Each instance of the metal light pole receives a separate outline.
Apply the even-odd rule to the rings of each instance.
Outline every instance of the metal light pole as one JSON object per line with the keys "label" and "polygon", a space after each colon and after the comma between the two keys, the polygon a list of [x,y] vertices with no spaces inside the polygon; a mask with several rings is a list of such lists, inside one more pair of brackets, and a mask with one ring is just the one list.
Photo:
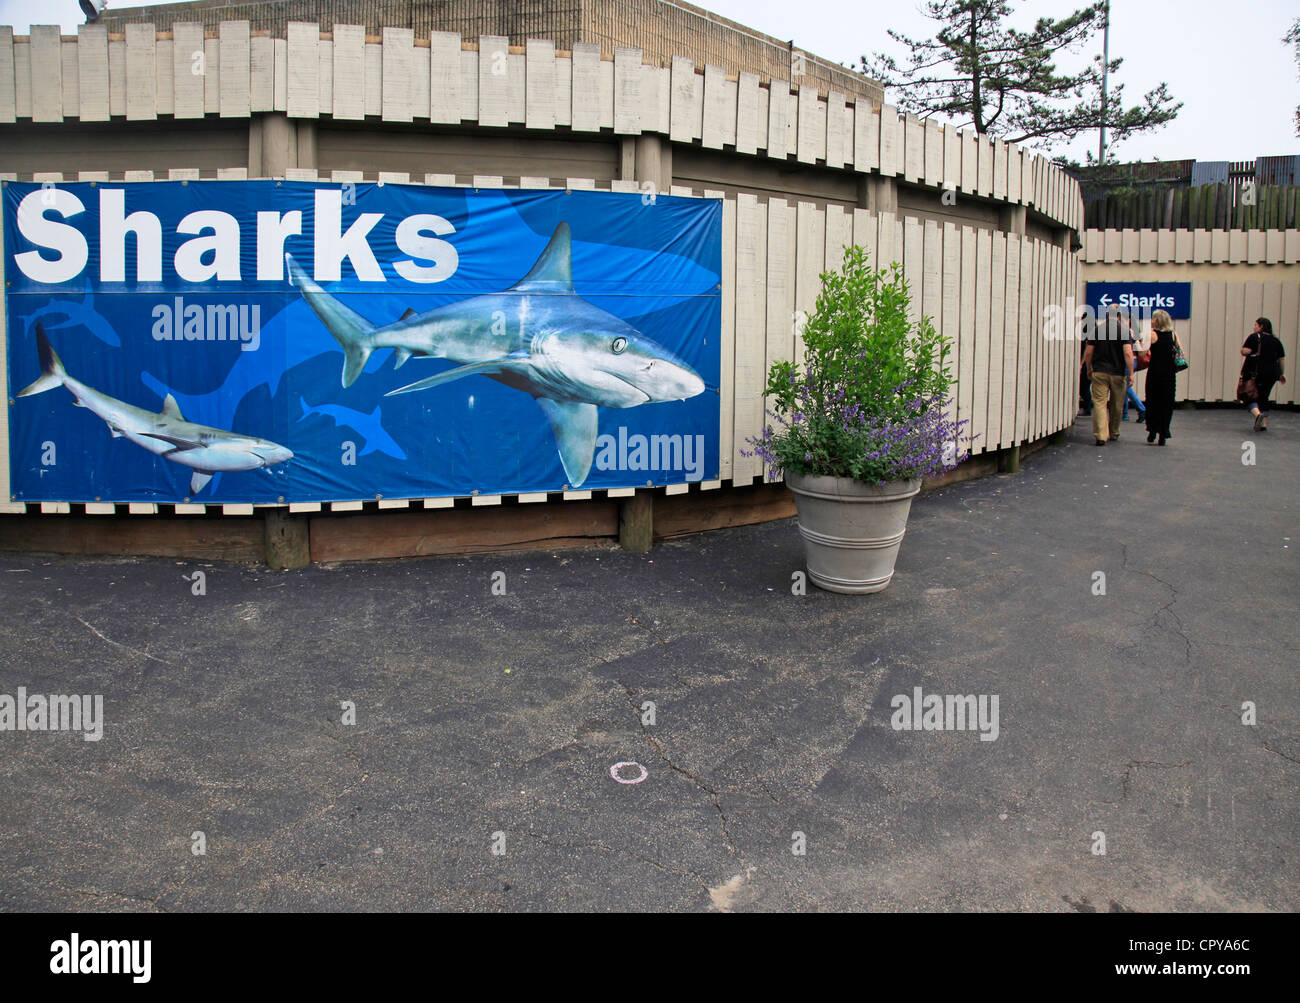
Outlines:
{"label": "metal light pole", "polygon": [[1098,165],[1104,164],[1106,152],[1106,120],[1108,100],[1109,41],[1110,15],[1110,0],[1106,0],[1105,7],[1102,90],[1101,97],[1101,114]]}

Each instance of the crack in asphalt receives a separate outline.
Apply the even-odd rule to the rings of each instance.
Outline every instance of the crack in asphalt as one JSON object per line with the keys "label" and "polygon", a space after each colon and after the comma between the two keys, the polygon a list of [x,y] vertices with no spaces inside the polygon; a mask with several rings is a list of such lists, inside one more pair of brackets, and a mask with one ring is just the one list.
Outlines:
{"label": "crack in asphalt", "polygon": [[1134,568],[1129,568],[1128,564],[1127,543],[1122,543],[1122,571],[1129,571],[1149,578],[1170,590],[1172,597],[1168,603],[1156,610],[1151,619],[1151,627],[1155,629],[1161,629],[1159,621],[1161,612],[1168,612],[1176,622],[1178,626],[1173,630],[1183,642],[1185,647],[1184,658],[1187,665],[1191,666],[1192,642],[1185,632],[1185,628],[1180,616],[1172,608],[1179,598],[1179,589],[1171,583],[1149,572]]}
{"label": "crack in asphalt", "polygon": [[740,856],[728,828],[728,821],[717,790],[709,786],[696,774],[674,763],[662,746],[648,731],[642,720],[635,702],[635,695],[630,687],[624,686],[626,698],[646,742],[670,769],[691,780],[699,790],[708,794],[719,816],[722,833],[732,856],[739,860]]}

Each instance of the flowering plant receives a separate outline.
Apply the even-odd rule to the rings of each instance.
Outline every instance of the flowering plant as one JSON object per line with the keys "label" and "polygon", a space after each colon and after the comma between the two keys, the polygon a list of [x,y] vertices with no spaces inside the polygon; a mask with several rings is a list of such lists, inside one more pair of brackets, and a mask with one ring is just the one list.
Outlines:
{"label": "flowering plant", "polygon": [[766,392],[778,430],[766,424],[760,437],[747,440],[774,472],[841,477],[876,484],[940,474],[957,466],[970,455],[960,449],[959,436],[968,423],[950,418],[949,340],[937,332],[930,318],[909,319],[910,293],[899,266],[893,263],[888,271],[868,266],[866,251],[854,245],[846,249],[841,271],[824,273],[815,311],[803,327],[804,355],[802,371],[791,361],[776,362],[770,369]]}

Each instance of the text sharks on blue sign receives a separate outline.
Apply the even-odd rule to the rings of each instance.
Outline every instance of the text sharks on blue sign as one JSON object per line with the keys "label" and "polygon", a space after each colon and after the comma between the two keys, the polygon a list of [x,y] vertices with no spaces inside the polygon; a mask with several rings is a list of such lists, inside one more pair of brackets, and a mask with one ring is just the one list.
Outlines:
{"label": "text sharks on blue sign", "polygon": [[1147,318],[1157,309],[1165,309],[1173,320],[1188,320],[1191,316],[1192,283],[1187,282],[1087,282],[1087,304],[1098,318],[1104,315],[1110,306],[1119,306],[1127,309],[1132,316]]}

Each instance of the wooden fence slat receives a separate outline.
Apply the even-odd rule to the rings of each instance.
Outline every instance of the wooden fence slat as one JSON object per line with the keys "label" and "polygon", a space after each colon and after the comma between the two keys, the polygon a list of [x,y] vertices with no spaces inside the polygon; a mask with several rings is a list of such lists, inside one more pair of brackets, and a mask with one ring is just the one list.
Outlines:
{"label": "wooden fence slat", "polygon": [[[76,118],[79,106],[78,42],[75,40],[65,40],[60,43],[62,82],[61,109],[63,116],[70,118]],[[167,96],[169,106],[166,112],[171,113],[171,96],[170,91]],[[167,41],[166,46],[170,60],[171,43]],[[160,43],[160,53],[162,48]]]}
{"label": "wooden fence slat", "polygon": [[769,83],[769,99],[766,152],[768,157],[786,160],[787,154],[786,137],[789,129],[790,85],[787,80],[773,79]]}
{"label": "wooden fence slat", "polygon": [[[21,119],[31,119],[33,114],[31,48],[29,39],[14,40],[13,50],[14,62],[14,83],[15,117]],[[123,68],[118,79],[122,88],[121,109],[117,114],[125,114],[125,97],[124,42],[115,43],[120,50],[117,57],[122,60]]]}
{"label": "wooden fence slat", "polygon": [[[939,331],[949,344],[949,353],[945,362],[951,381],[948,401],[944,409],[948,422],[955,422],[957,418],[958,379],[960,370],[960,313],[961,243],[960,232],[954,223],[943,222],[939,234],[942,258],[940,280],[941,309]],[[945,154],[950,145],[945,136]],[[959,451],[961,443],[954,443]]]}
{"label": "wooden fence slat", "polygon": [[509,40],[508,36],[480,35],[478,42],[478,121],[481,126],[502,127],[508,126],[509,80]]}
{"label": "wooden fence slat", "polygon": [[287,113],[288,105],[288,55],[287,40],[283,38],[273,38],[272,43],[273,94],[272,110]]}
{"label": "wooden fence slat", "polygon": [[736,152],[741,154],[756,155],[758,150],[759,126],[758,118],[760,85],[758,74],[741,72],[739,76],[737,99],[737,129]]}
{"label": "wooden fence slat", "polygon": [[572,56],[573,74],[572,90],[573,112],[573,131],[598,132],[600,128],[601,108],[601,94],[600,47],[598,43],[575,43]]}
{"label": "wooden fence slat", "polygon": [[[221,21],[219,27],[219,51],[220,117],[248,118],[251,113],[250,95],[251,69],[251,41],[249,21]],[[338,39],[339,26],[335,26],[335,38]],[[340,117],[336,104],[335,116]],[[336,64],[336,78],[339,69]]]}
{"label": "wooden fence slat", "polygon": [[877,266],[878,219],[875,214],[863,209],[855,208],[852,213],[853,221],[853,243],[863,248],[866,253],[867,262],[872,268]]}
{"label": "wooden fence slat", "polygon": [[789,264],[794,283],[788,304],[800,318],[792,327],[791,352],[790,359],[801,362],[803,351],[802,326],[815,310],[816,300],[821,288],[820,275],[827,267],[825,253],[827,226],[827,215],[813,203],[800,201],[793,211],[795,228],[793,235],[795,243],[795,254]]}
{"label": "wooden fence slat", "polygon": [[286,114],[293,118],[319,118],[320,106],[319,56],[320,34],[319,27],[316,23],[290,21],[287,25],[287,61]]}
{"label": "wooden fence slat", "polygon": [[839,271],[842,266],[846,246],[852,245],[852,219],[843,206],[828,203],[825,209],[825,240],[824,271]]}
{"label": "wooden fence slat", "polygon": [[1239,230],[1227,231],[1227,262],[1236,264],[1245,262],[1247,251],[1247,236],[1245,231]]}
{"label": "wooden fence slat", "polygon": [[1203,280],[1192,280],[1192,291],[1191,317],[1188,323],[1188,350],[1190,358],[1185,380],[1179,380],[1180,399],[1204,400],[1207,380],[1208,360],[1207,340],[1208,336],[1207,324],[1208,314],[1208,283]]}
{"label": "wooden fence slat", "polygon": [[[107,121],[110,116],[110,91],[107,29],[105,25],[79,25],[77,35],[78,107],[66,110],[69,115],[75,114],[82,122]],[[12,121],[12,116],[6,116],[4,91],[6,79],[12,83],[12,73],[5,74],[3,37],[0,33],[0,121]]]}
{"label": "wooden fence slat", "polygon": [[[720,373],[719,385],[720,399],[720,464],[719,477],[727,479],[732,477],[734,457],[734,399],[736,272],[736,201],[724,199],[722,225],[722,261]],[[723,191],[705,190],[705,197],[723,198]]]}
{"label": "wooden fence slat", "polygon": [[1041,320],[1033,311],[1034,300],[1032,278],[1035,268],[1035,242],[1024,234],[1017,238],[1019,244],[1018,319],[1017,327],[1016,392],[1015,408],[1016,412],[1015,436],[1018,443],[1029,441],[1030,424],[1029,411],[1032,344],[1041,329]]}
{"label": "wooden fence slat", "polygon": [[[59,25],[42,25],[32,24],[29,29],[29,51],[31,63],[30,89],[31,99],[31,117],[34,122],[61,122],[63,117],[61,29]],[[152,29],[149,25],[150,44],[148,54],[151,62],[153,58]],[[134,37],[131,28],[140,28],[146,26],[128,26],[128,39]],[[152,66],[149,74],[152,80]],[[135,37],[140,37],[137,30]]]}
{"label": "wooden fence slat", "polygon": [[320,39],[317,44],[318,113],[323,115],[331,112],[334,104],[333,89],[333,43],[332,39]]}
{"label": "wooden fence slat", "polygon": [[893,177],[902,173],[903,143],[903,125],[896,108],[886,104],[881,110],[880,123],[880,173],[886,177]]}
{"label": "wooden fence slat", "polygon": [[383,95],[382,80],[383,73],[382,64],[382,44],[367,42],[362,46],[362,69],[364,81],[364,111],[366,117],[378,117],[382,115],[382,99]]}
{"label": "wooden fence slat", "polygon": [[858,98],[855,106],[854,127],[854,166],[857,171],[865,173],[878,169],[880,162],[880,108],[868,99]]}
{"label": "wooden fence slat", "polygon": [[928,186],[943,187],[944,163],[944,132],[937,120],[929,119],[924,123],[925,135],[924,144],[925,158],[924,181]]}
{"label": "wooden fence slat", "polygon": [[[1196,292],[1201,291],[1205,294],[1199,299],[1204,305],[1204,329],[1205,337],[1200,363],[1201,368],[1202,400],[1213,401],[1217,398],[1216,388],[1220,382],[1222,353],[1209,350],[1217,332],[1225,331],[1226,283],[1219,281],[1206,281],[1199,283],[1193,282],[1193,311],[1197,308]],[[1196,368],[1197,362],[1193,358],[1190,368]]]}
{"label": "wooden fence slat", "polygon": [[1021,348],[1021,237],[1009,233],[1006,237],[1006,294],[1004,300],[1004,319],[1002,323],[1002,414],[1001,437],[1002,447],[1015,446],[1019,441],[1015,424],[1019,377],[1019,352]]}
{"label": "wooden fence slat", "polygon": [[555,106],[556,71],[555,43],[551,40],[530,39],[526,41],[525,63],[526,81],[525,104],[525,126],[530,129],[553,129],[556,123]]}
{"label": "wooden fence slat", "polygon": [[989,448],[1001,448],[1004,444],[1002,433],[1002,378],[1005,361],[1003,353],[1005,322],[1007,241],[1005,233],[999,231],[991,234],[989,306],[987,390],[986,407],[987,444]]}
{"label": "wooden fence slat", "polygon": [[978,186],[978,140],[976,134],[972,132],[960,131],[958,135],[960,139],[961,155],[961,189],[964,194],[974,194]]}
{"label": "wooden fence slat", "polygon": [[978,159],[977,194],[986,197],[991,196],[993,185],[993,148],[990,139],[986,136],[979,136],[977,145],[978,149],[977,155]]}
{"label": "wooden fence slat", "polygon": [[[790,281],[798,251],[798,233],[794,219],[795,212],[783,198],[769,198],[766,207],[767,216],[765,334],[762,384],[766,386],[766,374],[776,361],[787,361],[793,358],[795,291]],[[773,404],[770,398],[762,397],[762,423],[768,423],[767,412]],[[765,479],[772,480],[770,468],[765,471]]]}
{"label": "wooden fence slat", "polygon": [[[430,47],[430,124],[460,124],[463,101],[461,94],[461,36],[457,32],[431,31],[429,35]],[[539,95],[540,100],[545,100],[544,95]]]}
{"label": "wooden fence slat", "polygon": [[476,122],[478,117],[478,93],[479,51],[473,50],[461,50],[460,57],[461,72],[460,87],[461,108],[460,115],[463,121]]}
{"label": "wooden fence slat", "polygon": [[153,120],[157,118],[156,33],[153,24],[126,24],[125,29],[126,51],[126,119],[131,120]]}
{"label": "wooden fence slat", "polygon": [[[172,74],[172,114],[177,120],[202,118],[205,110],[204,82],[207,69],[204,47],[204,30],[201,22],[177,22],[172,25],[173,42],[171,54]],[[316,25],[311,25],[313,32],[317,32]],[[83,36],[79,44],[86,42]]]}
{"label": "wooden fence slat", "polygon": [[1288,383],[1279,385],[1274,398],[1280,403],[1297,403],[1298,397],[1297,386],[1300,382],[1296,377],[1298,363],[1300,359],[1300,283],[1286,282],[1281,284],[1282,303],[1274,330],[1282,342],[1288,362],[1284,365]]}
{"label": "wooden fence slat", "polygon": [[[12,25],[0,25],[0,122],[8,123],[16,121],[17,116],[15,86],[15,63],[13,29]],[[107,39],[106,28],[101,28],[98,34],[104,39],[106,65],[106,45]],[[107,87],[105,86],[104,103],[107,108]],[[9,496],[7,491],[0,495],[0,501]],[[105,84],[107,75],[105,66]]]}
{"label": "wooden fence slat", "polygon": [[761,471],[761,460],[741,455],[741,450],[752,451],[751,437],[760,433],[765,417],[762,413],[762,393],[767,377],[762,368],[765,360],[766,300],[766,208],[759,205],[755,196],[740,192],[737,197],[735,335],[735,375],[733,453],[733,485],[742,486],[750,484]]}
{"label": "wooden fence slat", "polygon": [[642,131],[642,110],[643,106],[642,87],[643,81],[641,48],[616,47],[614,53],[614,106],[613,129],[617,135],[639,135]]}
{"label": "wooden fence slat", "polygon": [[414,71],[412,64],[414,37],[413,29],[384,26],[381,31],[381,116],[384,121],[411,122],[414,118],[411,102],[411,77]]}
{"label": "wooden fence slat", "polygon": [[993,173],[992,194],[994,198],[1001,200],[1007,198],[1007,185],[1008,155],[1006,142],[996,138],[993,149]]}
{"label": "wooden fence slat", "polygon": [[[922,235],[922,314],[930,318],[936,331],[943,331],[943,296],[942,271],[943,265],[942,242],[942,232],[938,223],[932,219],[923,222]],[[933,368],[936,373],[940,365],[936,358]]]}
{"label": "wooden fence slat", "polygon": [[[958,419],[967,422],[966,435],[969,439],[980,431],[974,425],[973,414],[975,373],[976,311],[975,289],[977,254],[976,231],[971,226],[962,226],[960,232],[960,265],[961,269],[960,294],[960,339],[958,349]],[[971,448],[977,451],[984,444],[977,438]]]}
{"label": "wooden fence slat", "polygon": [[347,25],[335,23],[332,33],[332,65],[333,118],[343,120],[363,120],[366,114],[365,27],[358,25]]}
{"label": "wooden fence slat", "polygon": [[1271,230],[1266,233],[1266,247],[1264,257],[1265,262],[1269,264],[1277,264],[1284,261],[1285,247],[1285,233],[1281,230]]}
{"label": "wooden fence slat", "polygon": [[669,134],[672,142],[689,143],[695,138],[692,119],[694,63],[691,59],[674,55],[671,60],[670,77],[671,85],[670,108],[670,127]]}
{"label": "wooden fence slat", "polygon": [[925,169],[925,124],[913,113],[907,113],[904,123],[903,140],[903,176],[906,181],[915,183],[920,181]]}
{"label": "wooden fence slat", "polygon": [[702,145],[709,149],[722,149],[724,144],[724,124],[726,120],[726,104],[724,88],[726,74],[724,68],[706,64],[704,76],[704,94],[702,136]]}

